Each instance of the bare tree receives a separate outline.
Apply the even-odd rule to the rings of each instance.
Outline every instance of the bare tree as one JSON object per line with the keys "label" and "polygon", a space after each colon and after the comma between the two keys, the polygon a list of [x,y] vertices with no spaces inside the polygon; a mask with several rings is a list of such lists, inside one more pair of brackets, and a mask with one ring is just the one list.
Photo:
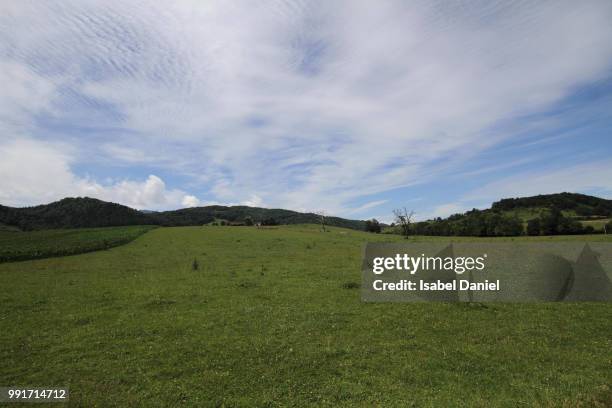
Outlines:
{"label": "bare tree", "polygon": [[403,208],[395,209],[393,210],[394,218],[395,223],[400,226],[401,234],[407,238],[410,234],[410,228],[413,221],[414,211],[408,211],[404,206]]}

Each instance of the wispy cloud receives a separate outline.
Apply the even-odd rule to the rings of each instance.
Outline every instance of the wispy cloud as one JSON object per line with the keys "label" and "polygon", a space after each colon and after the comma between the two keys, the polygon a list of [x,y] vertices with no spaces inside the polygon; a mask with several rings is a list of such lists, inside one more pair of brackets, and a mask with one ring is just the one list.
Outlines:
{"label": "wispy cloud", "polygon": [[[15,139],[32,150],[22,150],[19,162],[3,165],[11,180],[0,181],[0,198],[4,203],[27,204],[40,202],[52,196],[83,194],[82,184],[97,185],[115,167],[121,167],[125,180],[101,189],[112,198],[131,205],[178,206],[210,201],[235,202],[293,208],[324,208],[332,214],[361,214],[380,205],[393,205],[404,198],[380,196],[457,171],[454,159],[473,157],[517,133],[495,131],[501,125],[527,126],[529,116],[544,112],[579,88],[608,77],[612,60],[612,5],[605,1],[581,2],[485,3],[462,7],[445,2],[259,2],[187,1],[167,3],[103,1],[34,2],[6,1],[0,5],[0,76],[4,89],[0,97],[0,139],[7,150]],[[44,158],[55,163],[55,171],[65,179],[47,194],[18,185],[36,184],[37,175],[23,175],[20,165]],[[150,200],[144,190],[160,185],[154,178],[143,179],[142,172],[172,174],[158,199]],[[45,143],[71,146],[70,160],[57,158]],[[95,174],[76,174],[91,167]]]}
{"label": "wispy cloud", "polygon": [[71,163],[75,160],[66,146],[27,139],[20,139],[7,143],[0,143],[0,177],[2,184],[0,191],[0,203],[15,206],[34,203],[44,203],[60,199],[67,196],[88,196],[125,204],[137,209],[159,209],[197,206],[200,202],[197,198],[178,189],[168,189],[162,179],[155,175],[150,175],[142,181],[123,179],[100,183],[88,177],[79,177],[70,170]]}

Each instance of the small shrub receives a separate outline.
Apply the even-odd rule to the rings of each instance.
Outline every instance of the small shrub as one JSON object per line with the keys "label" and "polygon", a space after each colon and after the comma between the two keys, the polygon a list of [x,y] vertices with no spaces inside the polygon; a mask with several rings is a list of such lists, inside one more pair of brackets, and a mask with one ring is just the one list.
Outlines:
{"label": "small shrub", "polygon": [[358,289],[362,286],[359,283],[355,282],[347,282],[342,285],[342,287],[345,289]]}
{"label": "small shrub", "polygon": [[256,282],[252,281],[243,281],[239,283],[238,282],[237,286],[244,289],[250,289],[255,288],[259,286]]}
{"label": "small shrub", "polygon": [[199,269],[199,264],[197,260],[197,259],[194,258],[193,262],[192,263],[192,270],[196,271],[197,270]]}
{"label": "small shrub", "polygon": [[157,298],[146,303],[145,306],[146,308],[153,309],[164,308],[172,306],[178,302],[176,301],[171,299]]}
{"label": "small shrub", "polygon": [[377,233],[381,233],[381,226],[378,220],[374,219],[370,220],[367,220],[365,224],[365,230],[368,232]]}

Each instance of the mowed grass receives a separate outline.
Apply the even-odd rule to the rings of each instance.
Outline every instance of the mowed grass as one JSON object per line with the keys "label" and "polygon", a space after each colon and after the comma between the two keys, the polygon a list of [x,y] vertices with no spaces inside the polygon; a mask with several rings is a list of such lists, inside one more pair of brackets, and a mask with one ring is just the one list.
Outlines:
{"label": "mowed grass", "polygon": [[[612,402],[612,305],[600,303],[564,304],[362,304],[359,289],[362,246],[366,241],[402,241],[400,237],[337,229],[324,233],[312,225],[263,229],[244,227],[207,227],[157,228],[128,244],[109,250],[68,257],[1,264],[0,271],[0,385],[70,386],[70,406],[401,406],[505,406],[609,406]],[[557,237],[553,239],[606,240],[604,235],[585,237]]]}
{"label": "mowed grass", "polygon": [[0,230],[0,262],[3,262],[71,255],[105,249],[125,244],[155,227],[153,226],[122,226],[118,227],[99,228],[34,231],[27,232]]}

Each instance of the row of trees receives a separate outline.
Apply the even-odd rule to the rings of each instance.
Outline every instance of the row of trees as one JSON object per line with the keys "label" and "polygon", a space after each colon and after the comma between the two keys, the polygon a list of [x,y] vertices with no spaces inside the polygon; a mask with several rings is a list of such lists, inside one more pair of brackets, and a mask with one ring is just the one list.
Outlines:
{"label": "row of trees", "polygon": [[528,221],[526,231],[527,235],[566,235],[592,233],[594,232],[593,226],[588,226],[584,227],[580,222],[574,219],[564,216],[558,208],[554,207],[553,208],[545,212],[538,217]]}
{"label": "row of trees", "polygon": [[[526,224],[517,216],[494,210],[472,210],[465,213],[452,215],[446,219],[438,218],[431,220],[419,222],[413,222],[414,213],[404,208],[394,210],[394,223],[390,225],[391,230],[404,236],[417,235],[444,236],[509,236],[532,235],[554,235],[587,234],[595,232],[592,226],[584,226],[574,218],[564,216],[560,209],[554,207],[541,211],[540,216],[530,220]],[[366,231],[377,233],[381,232],[381,225],[375,218],[366,222]],[[604,232],[612,231],[612,221],[604,228]]]}
{"label": "row of trees", "polygon": [[475,210],[462,215],[458,214],[445,219],[437,218],[431,221],[416,222],[411,229],[412,234],[423,235],[456,236],[517,236],[523,234],[523,222],[517,217],[495,212],[484,212]]}
{"label": "row of trees", "polygon": [[214,221],[210,224],[216,226],[220,225],[221,226],[252,226],[254,225],[271,226],[281,225],[276,219],[272,217],[268,217],[261,220],[262,221],[255,222],[252,217],[248,216],[241,221],[240,220],[234,221],[220,220]]}

